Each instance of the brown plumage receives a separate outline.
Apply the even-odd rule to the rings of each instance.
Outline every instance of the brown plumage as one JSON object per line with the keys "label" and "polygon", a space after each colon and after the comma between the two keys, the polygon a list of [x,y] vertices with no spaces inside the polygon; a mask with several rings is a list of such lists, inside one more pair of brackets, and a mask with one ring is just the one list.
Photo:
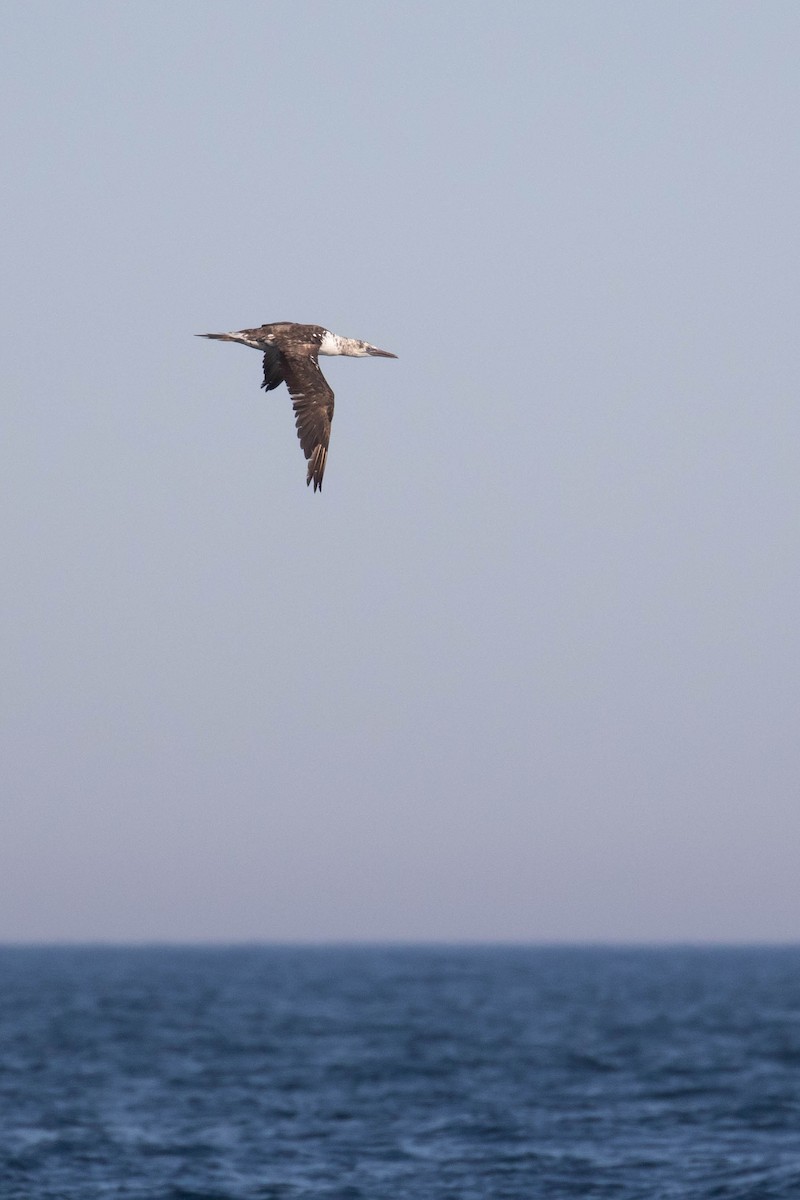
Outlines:
{"label": "brown plumage", "polygon": [[314,491],[321,490],[327,457],[334,406],[334,394],[323,375],[318,362],[319,355],[376,356],[396,358],[394,354],[381,350],[364,342],[335,335],[321,326],[282,322],[225,334],[202,334],[198,336],[219,340],[238,342],[263,352],[264,388],[269,392],[285,381],[292,399],[299,441],[308,464],[307,484],[313,483]]}

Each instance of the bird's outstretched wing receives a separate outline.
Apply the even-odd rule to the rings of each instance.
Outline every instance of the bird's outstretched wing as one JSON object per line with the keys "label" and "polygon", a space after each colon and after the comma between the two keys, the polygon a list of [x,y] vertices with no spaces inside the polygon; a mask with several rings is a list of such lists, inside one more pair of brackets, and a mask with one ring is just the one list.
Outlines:
{"label": "bird's outstretched wing", "polygon": [[316,356],[297,357],[284,351],[282,355],[283,376],[292,398],[299,440],[308,463],[307,485],[313,481],[314,491],[321,489],[325,468],[334,408],[334,397],[333,392],[321,372]]}
{"label": "bird's outstretched wing", "polygon": [[284,380],[283,357],[280,350],[275,346],[270,346],[265,350],[263,359],[264,379],[261,386],[268,391],[278,387]]}

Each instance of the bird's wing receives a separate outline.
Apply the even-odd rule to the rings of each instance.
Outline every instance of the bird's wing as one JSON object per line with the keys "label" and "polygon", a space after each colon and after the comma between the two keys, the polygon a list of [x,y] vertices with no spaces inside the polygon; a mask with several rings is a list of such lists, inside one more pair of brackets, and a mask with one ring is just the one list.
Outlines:
{"label": "bird's wing", "polygon": [[263,359],[264,379],[261,386],[268,391],[278,387],[284,380],[283,357],[279,349],[275,346],[270,346],[265,350]]}
{"label": "bird's wing", "polygon": [[299,440],[308,463],[307,485],[313,481],[314,491],[321,489],[326,462],[334,405],[333,392],[321,372],[316,356],[296,356],[284,351],[282,355],[283,375],[292,398]]}

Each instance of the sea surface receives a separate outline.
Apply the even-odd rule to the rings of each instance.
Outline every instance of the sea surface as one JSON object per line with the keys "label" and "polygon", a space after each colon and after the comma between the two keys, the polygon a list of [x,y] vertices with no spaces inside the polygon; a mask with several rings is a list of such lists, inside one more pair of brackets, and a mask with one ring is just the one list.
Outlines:
{"label": "sea surface", "polygon": [[800,949],[444,948],[440,947],[30,948],[0,948],[0,1199],[7,1200],[92,1200],[113,1197],[183,1200],[334,1198],[344,1200],[559,1200],[563,1197],[612,1197],[621,1200],[798,1200],[800,1196]]}

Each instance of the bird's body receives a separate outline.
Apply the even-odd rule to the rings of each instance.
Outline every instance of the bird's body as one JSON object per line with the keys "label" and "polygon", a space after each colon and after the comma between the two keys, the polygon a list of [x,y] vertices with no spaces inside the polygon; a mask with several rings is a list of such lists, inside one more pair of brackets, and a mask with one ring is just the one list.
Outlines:
{"label": "bird's body", "polygon": [[321,372],[318,361],[319,355],[332,355],[397,357],[364,342],[339,336],[320,326],[280,322],[230,333],[202,334],[197,336],[243,344],[263,353],[264,380],[262,385],[268,392],[285,382],[292,398],[299,440],[308,463],[307,484],[313,483],[315,491],[321,488],[326,462],[334,404],[333,392]]}

